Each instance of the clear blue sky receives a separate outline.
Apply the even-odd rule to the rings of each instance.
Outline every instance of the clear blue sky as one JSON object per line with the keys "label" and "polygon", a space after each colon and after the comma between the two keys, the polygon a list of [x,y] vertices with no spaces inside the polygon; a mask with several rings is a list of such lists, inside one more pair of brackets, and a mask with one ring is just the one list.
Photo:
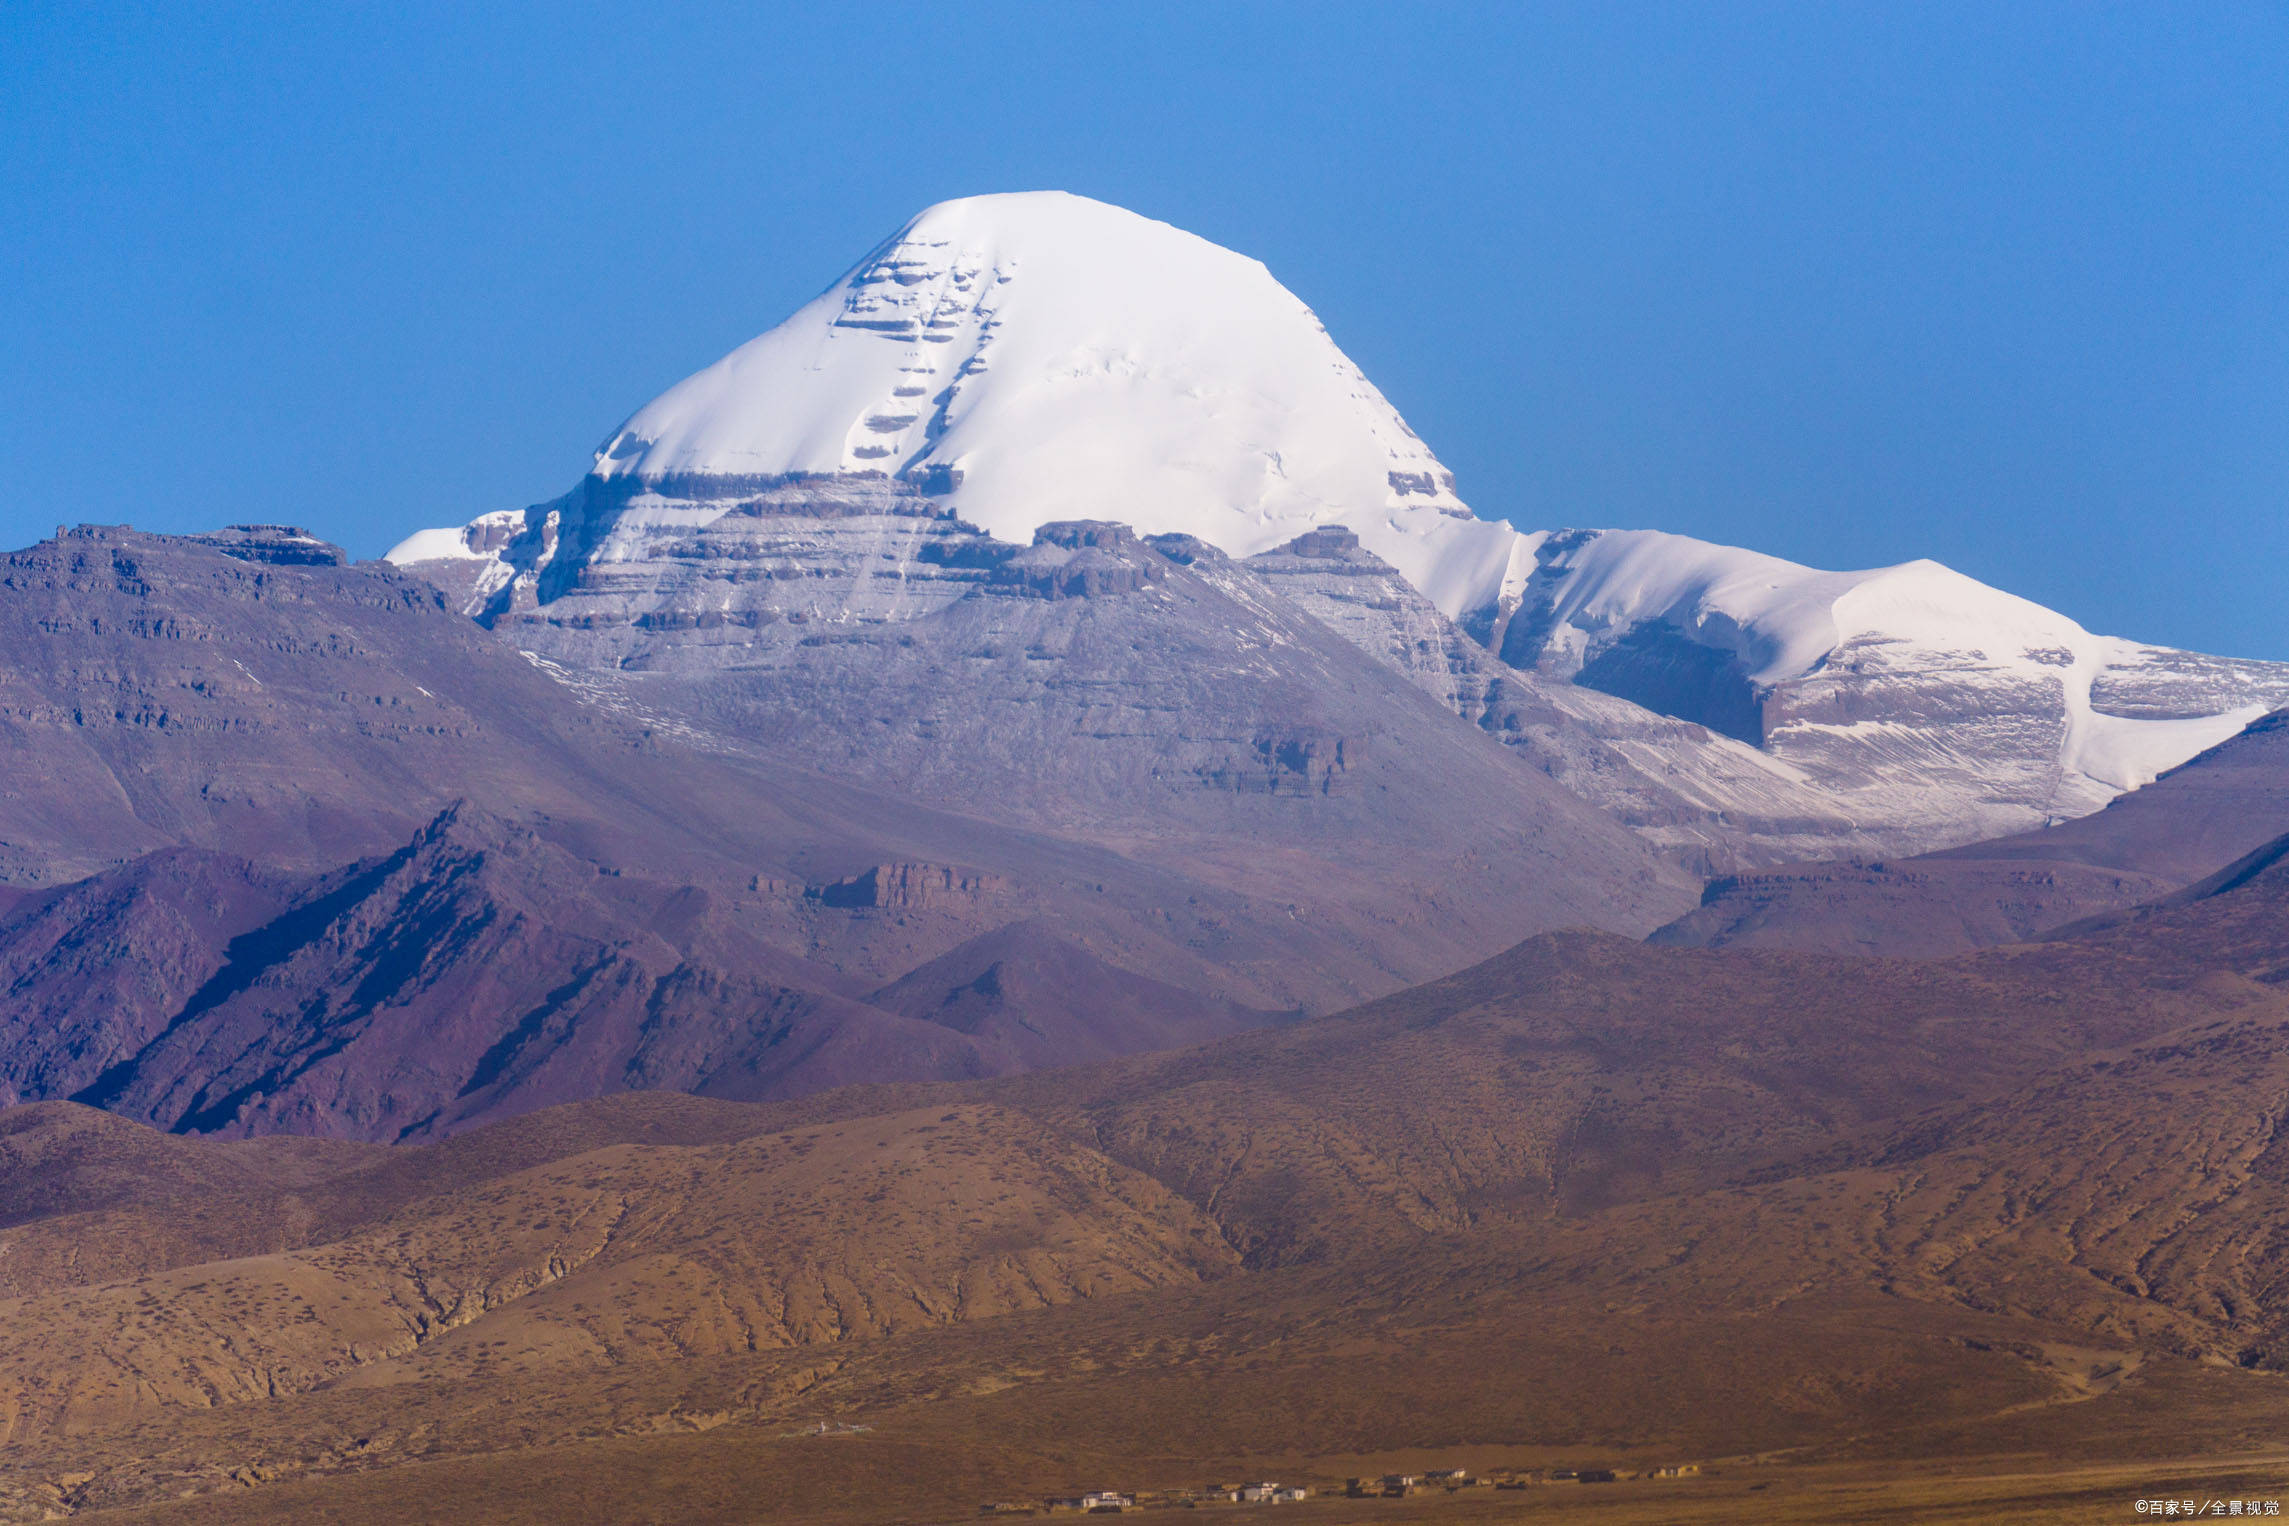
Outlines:
{"label": "clear blue sky", "polygon": [[919,207],[956,194],[1056,186],[1131,206],[1267,260],[1457,472],[1469,502],[1522,524],[1658,526],[1839,567],[1932,556],[2121,635],[2289,659],[2289,11],[2278,3],[2068,4],[1101,5],[84,5],[12,0],[0,15],[0,388],[18,458],[0,495],[0,539],[17,546],[79,519],[182,529],[246,519],[301,521],[369,556],[408,530],[555,496],[614,424],[662,387],[780,319]]}

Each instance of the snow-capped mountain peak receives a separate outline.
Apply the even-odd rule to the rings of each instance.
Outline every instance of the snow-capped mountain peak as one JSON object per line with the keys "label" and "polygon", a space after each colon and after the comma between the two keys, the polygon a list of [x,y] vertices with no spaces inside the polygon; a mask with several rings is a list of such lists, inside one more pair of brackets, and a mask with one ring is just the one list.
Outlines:
{"label": "snow-capped mountain peak", "polygon": [[[576,592],[617,601],[618,617],[704,632],[751,632],[780,617],[849,625],[917,617],[962,585],[888,555],[920,521],[963,523],[1020,546],[1053,521],[1106,520],[1252,558],[1337,525],[1504,661],[1739,738],[1810,782],[1879,839],[1931,846],[2082,813],[2204,748],[2289,696],[2289,667],[2205,657],[2092,635],[2071,619],[1927,561],[1839,573],[1656,531],[1523,532],[1473,516],[1438,458],[1264,264],[1166,224],[1080,196],[1046,192],[948,200],[919,214],[783,323],[662,393],[609,435],[581,484],[553,503],[413,537],[390,554],[446,584],[472,613],[541,612]],[[728,532],[782,522],[843,527],[757,540]],[[1698,755],[1648,761],[1681,778],[1705,771]],[[832,579],[803,570],[833,540]],[[704,555],[709,538],[741,547],[733,562]]]}
{"label": "snow-capped mountain peak", "polygon": [[1495,597],[1511,531],[1473,518],[1443,465],[1332,340],[1313,313],[1255,260],[1134,212],[1063,192],[961,198],[926,209],[795,315],[641,407],[597,452],[596,476],[657,482],[876,471],[911,481],[991,534],[1023,543],[1040,523],[1084,515],[1127,522],[1145,533],[1188,532],[1239,556],[1269,549],[1318,524],[1345,523],[1451,612]]}

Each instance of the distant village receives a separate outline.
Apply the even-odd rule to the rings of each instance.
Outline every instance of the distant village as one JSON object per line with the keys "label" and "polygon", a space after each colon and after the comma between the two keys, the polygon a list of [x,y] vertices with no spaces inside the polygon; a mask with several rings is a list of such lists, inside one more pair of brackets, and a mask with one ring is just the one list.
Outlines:
{"label": "distant village", "polygon": [[[1519,1490],[1543,1486],[1610,1483],[1625,1479],[1682,1479],[1700,1475],[1700,1463],[1681,1463],[1633,1471],[1596,1468],[1498,1469],[1476,1474],[1462,1468],[1347,1478],[1341,1487],[1322,1487],[1320,1495],[1347,1498],[1398,1498],[1478,1489]],[[1007,1516],[1070,1514],[1108,1514],[1157,1509],[1189,1509],[1221,1505],[1271,1505],[1302,1502],[1314,1497],[1314,1487],[1268,1480],[1142,1492],[1104,1490],[1019,1502],[990,1502],[980,1506],[980,1515]]]}

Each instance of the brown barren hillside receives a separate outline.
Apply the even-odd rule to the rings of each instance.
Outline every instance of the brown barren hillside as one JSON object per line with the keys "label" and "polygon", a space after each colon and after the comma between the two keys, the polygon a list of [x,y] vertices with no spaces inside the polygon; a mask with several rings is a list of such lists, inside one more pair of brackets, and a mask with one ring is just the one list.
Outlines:
{"label": "brown barren hillside", "polygon": [[[848,1091],[759,1106],[644,1094],[558,1108],[416,1148],[174,1139],[65,1105],[5,1114],[14,1160],[73,1189],[36,1199],[1,1179],[0,1267],[22,1267],[0,1312],[0,1412],[8,1420],[9,1510],[137,1520],[941,1520],[1102,1484],[1163,1491],[1245,1474],[1338,1489],[1346,1476],[1439,1466],[1632,1473],[1696,1462],[1692,1477],[1620,1481],[1596,1498],[1609,1519],[1954,1519],[2139,1498],[2174,1478],[2259,1489],[2289,1400],[2289,1180],[2273,1135],[2289,1106],[2289,863],[2270,861],[2139,917],[2066,939],[1928,962],[1649,948],[1594,934],[1547,935],[1462,974],[1334,1017],[1074,1071]],[[1483,1520],[1557,1508],[1550,1488],[1304,1505],[1308,1519]]]}

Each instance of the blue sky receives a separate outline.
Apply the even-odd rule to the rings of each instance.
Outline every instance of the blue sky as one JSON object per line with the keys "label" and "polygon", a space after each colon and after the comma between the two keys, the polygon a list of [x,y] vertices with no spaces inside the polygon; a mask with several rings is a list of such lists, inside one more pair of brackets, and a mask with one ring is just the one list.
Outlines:
{"label": "blue sky", "polygon": [[390,6],[88,6],[14,0],[0,16],[0,388],[20,458],[0,499],[0,538],[15,546],[82,519],[178,530],[247,519],[300,521],[370,556],[408,530],[553,496],[577,478],[599,438],[659,389],[781,318],[922,205],[957,194],[1056,186],[1124,204],[1267,260],[1457,472],[1469,502],[1532,528],[1584,523],[1673,529],[1835,567],[1934,557],[2121,635],[2289,659],[2289,9],[2280,4],[1546,5]]}

